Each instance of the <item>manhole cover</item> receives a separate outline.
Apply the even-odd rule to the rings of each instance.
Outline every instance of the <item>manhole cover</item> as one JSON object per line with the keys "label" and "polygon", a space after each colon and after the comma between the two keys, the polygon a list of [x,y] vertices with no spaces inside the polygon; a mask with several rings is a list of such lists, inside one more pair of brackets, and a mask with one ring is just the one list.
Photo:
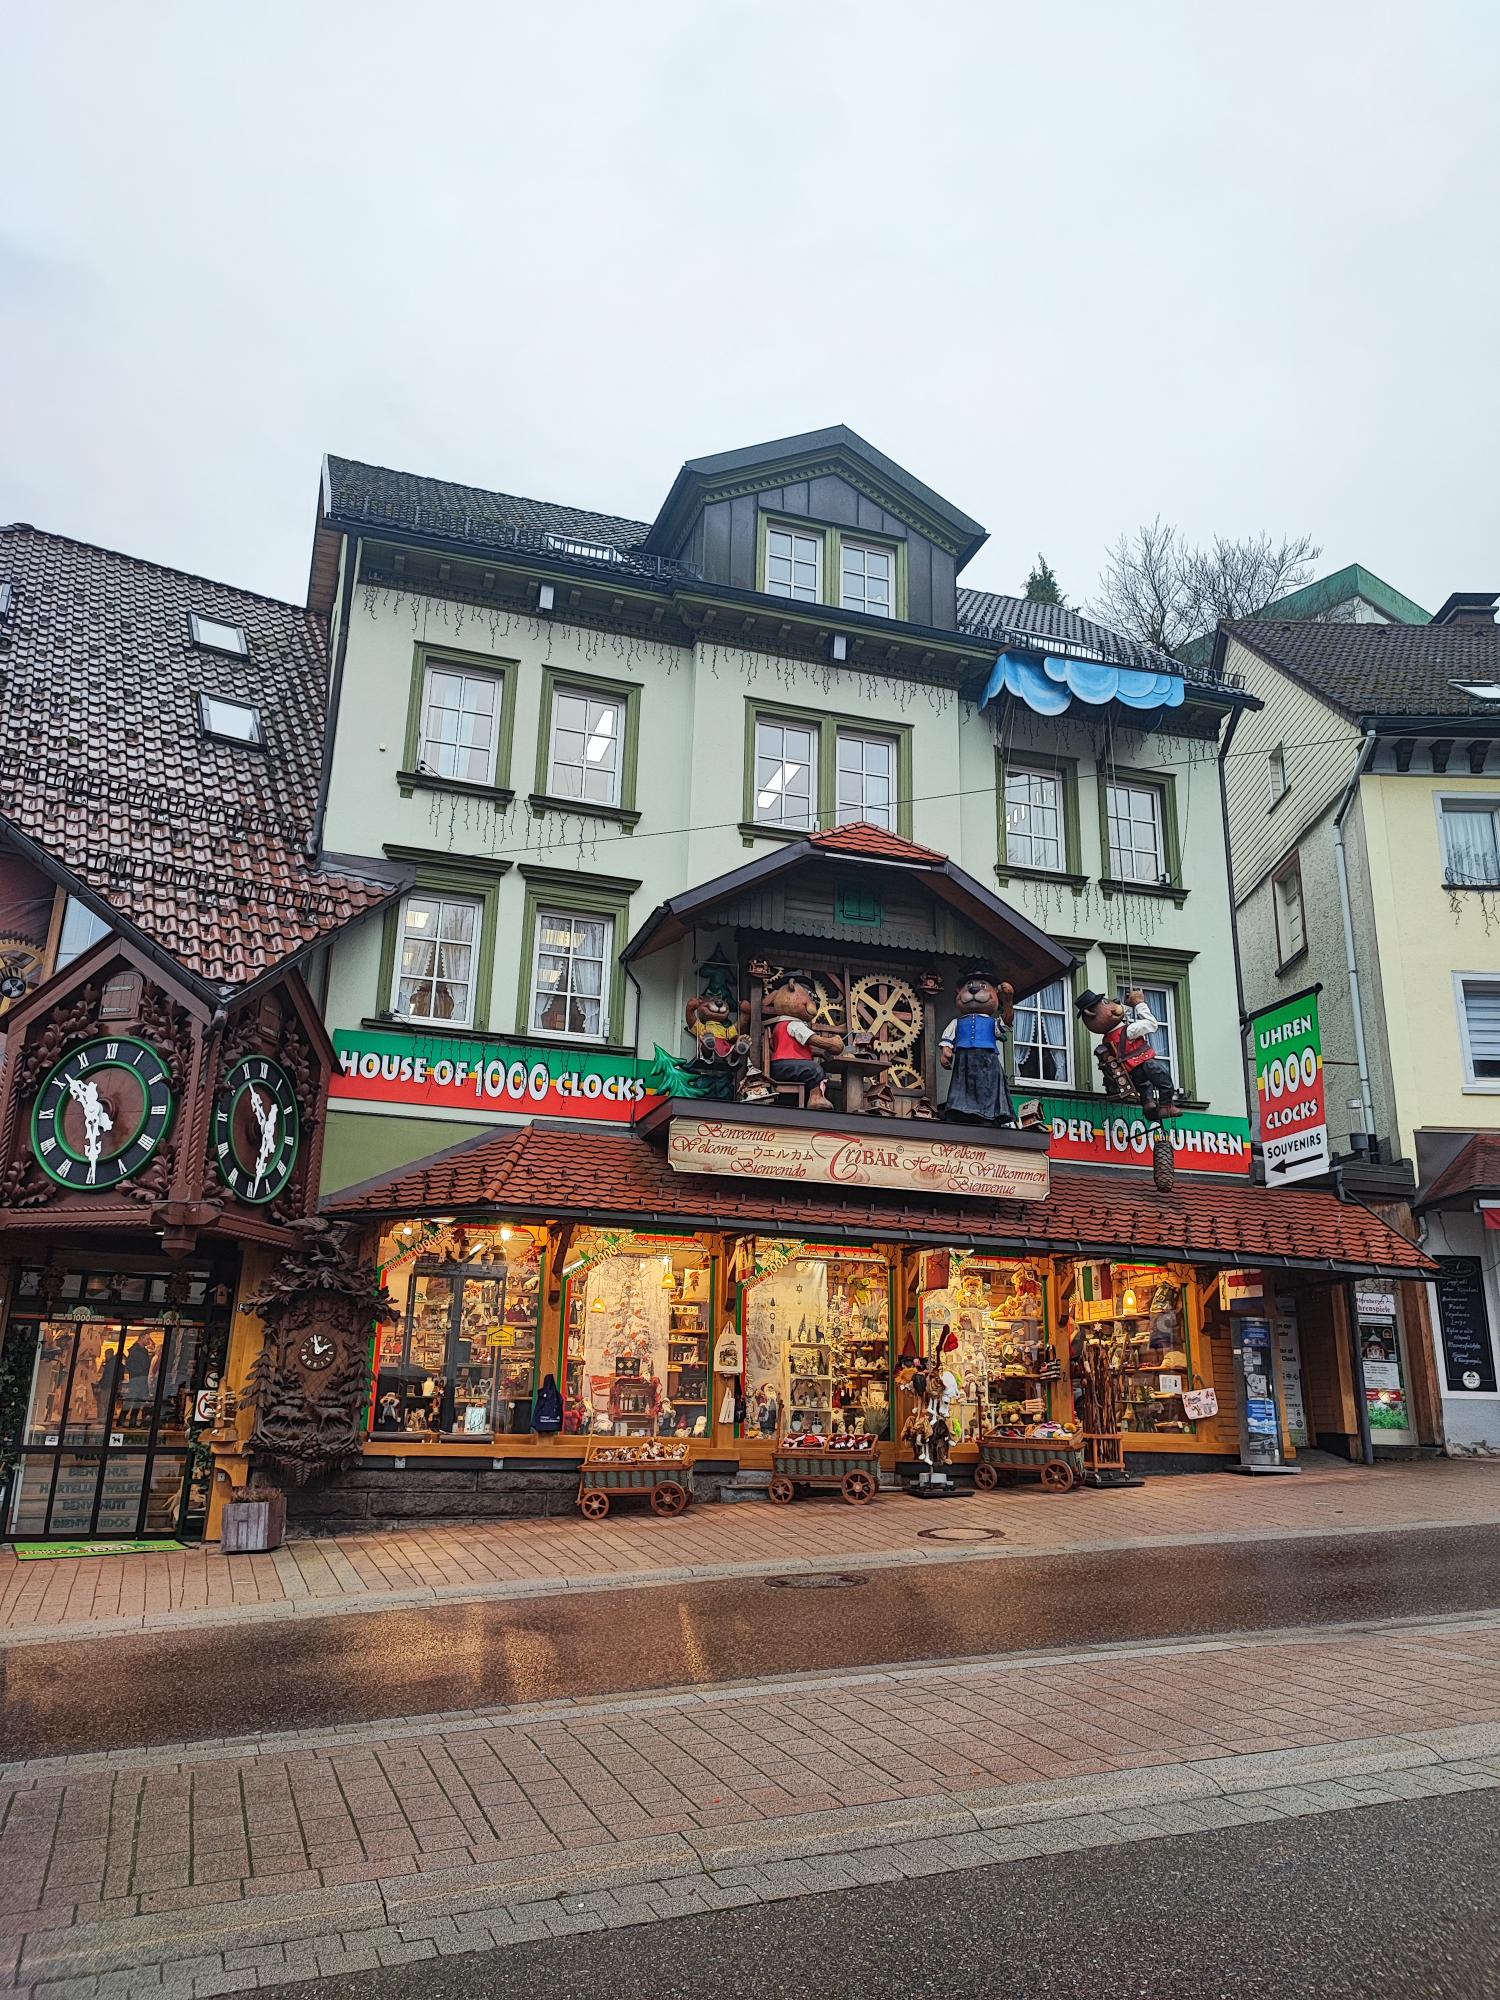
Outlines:
{"label": "manhole cover", "polygon": [[953,1526],[916,1531],[919,1538],[936,1540],[947,1543],[976,1543],[994,1539],[1005,1539],[1004,1532],[991,1528],[967,1526]]}
{"label": "manhole cover", "polygon": [[817,1572],[765,1578],[767,1585],[774,1588],[818,1590],[861,1586],[869,1580],[861,1574]]}

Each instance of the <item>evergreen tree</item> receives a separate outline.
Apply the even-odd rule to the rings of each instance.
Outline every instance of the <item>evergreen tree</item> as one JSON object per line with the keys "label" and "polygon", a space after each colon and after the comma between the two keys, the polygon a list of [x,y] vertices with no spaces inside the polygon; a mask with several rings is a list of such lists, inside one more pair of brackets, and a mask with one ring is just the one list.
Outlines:
{"label": "evergreen tree", "polygon": [[1027,576],[1024,594],[1027,601],[1063,606],[1066,601],[1059,590],[1055,574],[1043,554],[1038,553],[1035,564]]}

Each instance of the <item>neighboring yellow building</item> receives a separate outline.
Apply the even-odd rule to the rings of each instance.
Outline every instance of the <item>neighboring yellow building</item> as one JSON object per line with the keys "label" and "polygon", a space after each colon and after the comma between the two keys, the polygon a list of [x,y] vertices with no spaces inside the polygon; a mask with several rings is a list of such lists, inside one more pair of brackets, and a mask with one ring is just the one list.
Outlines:
{"label": "neighboring yellow building", "polygon": [[1343,1182],[1425,1246],[1443,1267],[1420,1312],[1398,1323],[1375,1288],[1360,1288],[1352,1304],[1364,1330],[1367,1400],[1375,1449],[1431,1444],[1500,1450],[1496,1360],[1500,1289],[1486,1245],[1488,1217],[1500,1224],[1500,635],[1493,593],[1456,593],[1426,625],[1249,621],[1220,631],[1217,656],[1264,705],[1245,716],[1224,765],[1236,915],[1247,1011],[1319,987],[1331,1147]]}

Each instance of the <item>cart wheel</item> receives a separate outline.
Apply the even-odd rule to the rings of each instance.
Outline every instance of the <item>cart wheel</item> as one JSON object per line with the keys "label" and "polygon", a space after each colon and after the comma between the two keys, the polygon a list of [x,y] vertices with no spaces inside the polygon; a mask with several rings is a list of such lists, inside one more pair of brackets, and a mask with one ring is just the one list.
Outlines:
{"label": "cart wheel", "polygon": [[857,1468],[849,1471],[843,1479],[841,1488],[844,1498],[852,1504],[863,1505],[873,1501],[878,1490],[876,1479],[869,1471]]}
{"label": "cart wheel", "polygon": [[795,1486],[793,1481],[784,1475],[776,1475],[771,1480],[768,1487],[768,1497],[772,1502],[783,1505],[791,1503],[795,1497]]}
{"label": "cart wheel", "polygon": [[610,1502],[607,1493],[597,1489],[588,1489],[581,1494],[578,1501],[580,1509],[586,1518],[592,1520],[603,1520],[610,1512]]}
{"label": "cart wheel", "polygon": [[685,1488],[674,1481],[666,1481],[656,1485],[651,1489],[650,1502],[653,1511],[663,1516],[674,1516],[684,1511],[688,1503],[688,1495]]}
{"label": "cart wheel", "polygon": [[1000,1482],[999,1472],[995,1466],[987,1462],[980,1462],[975,1466],[973,1477],[976,1489],[988,1492],[996,1489]]}
{"label": "cart wheel", "polygon": [[1066,1461],[1054,1460],[1044,1464],[1041,1471],[1041,1483],[1046,1490],[1061,1493],[1068,1493],[1075,1484],[1075,1474],[1072,1467]]}

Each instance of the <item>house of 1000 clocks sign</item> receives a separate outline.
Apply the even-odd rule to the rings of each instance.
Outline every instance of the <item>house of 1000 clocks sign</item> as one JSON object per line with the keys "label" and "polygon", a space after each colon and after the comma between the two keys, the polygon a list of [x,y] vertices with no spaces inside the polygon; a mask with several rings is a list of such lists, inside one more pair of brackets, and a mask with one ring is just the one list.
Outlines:
{"label": "house of 1000 clocks sign", "polygon": [[1049,1191],[1049,1166],[1046,1153],[999,1145],[857,1132],[848,1130],[742,1124],[730,1118],[686,1116],[672,1118],[668,1140],[668,1160],[677,1171],[847,1187],[893,1188],[995,1200],[1042,1200]]}

